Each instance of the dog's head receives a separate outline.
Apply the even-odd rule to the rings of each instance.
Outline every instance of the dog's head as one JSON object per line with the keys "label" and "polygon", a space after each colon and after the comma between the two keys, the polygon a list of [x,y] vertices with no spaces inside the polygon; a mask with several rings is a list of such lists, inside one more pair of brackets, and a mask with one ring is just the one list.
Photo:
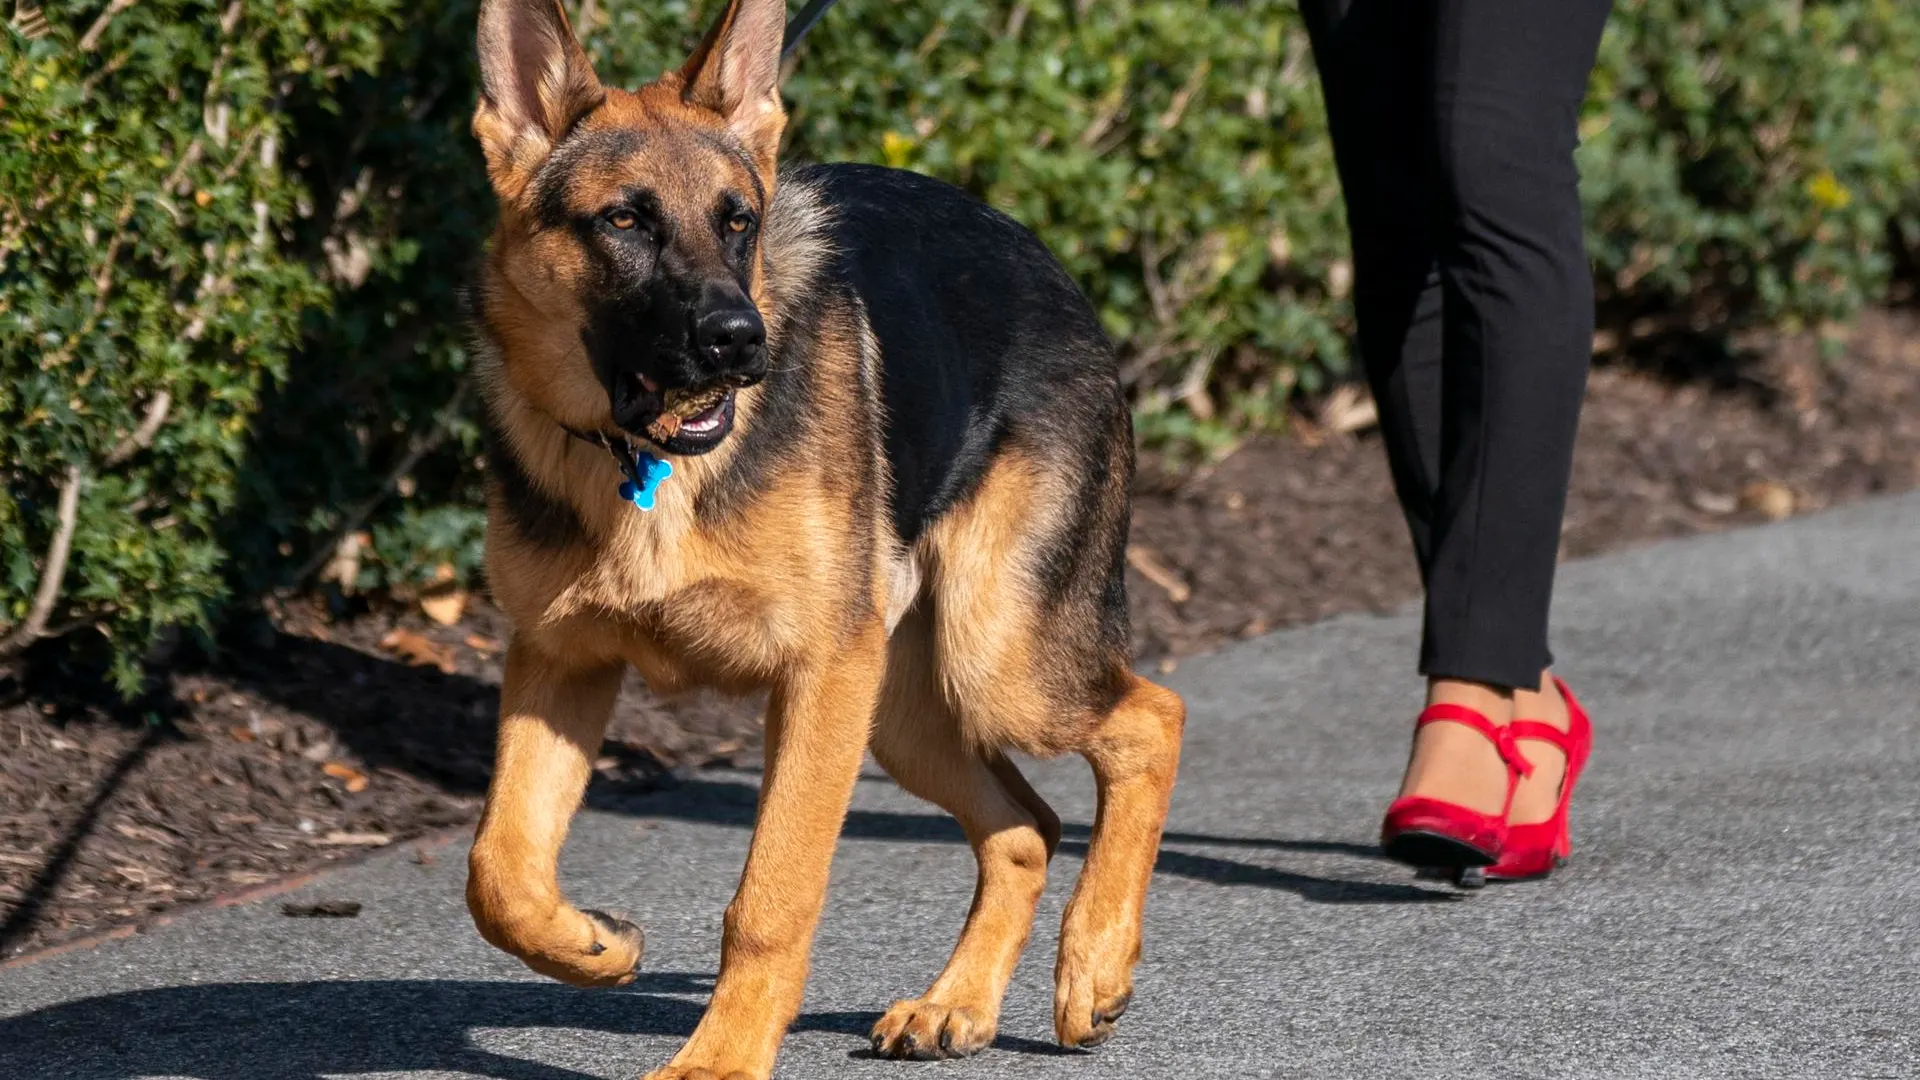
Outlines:
{"label": "dog's head", "polygon": [[[680,454],[701,454],[722,443],[733,427],[735,391],[760,381],[769,364],[764,322],[755,302],[762,279],[761,227],[773,194],[778,143],[786,120],[777,87],[785,0],[734,0],[683,67],[632,93],[601,85],[557,0],[483,0],[477,34],[483,90],[472,122],[501,208],[486,299],[490,327],[503,341],[508,382],[565,423],[598,429],[610,424]],[[666,437],[647,431],[671,404],[716,400]]]}

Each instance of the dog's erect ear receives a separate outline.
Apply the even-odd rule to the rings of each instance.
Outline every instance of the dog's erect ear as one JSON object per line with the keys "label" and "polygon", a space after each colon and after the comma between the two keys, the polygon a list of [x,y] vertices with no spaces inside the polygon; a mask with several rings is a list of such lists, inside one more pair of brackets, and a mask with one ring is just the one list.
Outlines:
{"label": "dog's erect ear", "polygon": [[478,25],[478,51],[483,85],[471,128],[481,143],[496,192],[514,199],[557,141],[586,113],[603,101],[605,93],[557,0],[482,0]]}
{"label": "dog's erect ear", "polygon": [[785,0],[730,0],[728,7],[681,70],[686,102],[720,114],[770,179],[786,117],[779,96],[780,55],[786,20]]}

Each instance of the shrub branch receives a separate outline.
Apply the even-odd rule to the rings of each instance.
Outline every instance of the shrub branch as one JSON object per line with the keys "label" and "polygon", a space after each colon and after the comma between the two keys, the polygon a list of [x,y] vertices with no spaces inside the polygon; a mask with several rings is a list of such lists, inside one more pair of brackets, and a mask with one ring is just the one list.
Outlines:
{"label": "shrub branch", "polygon": [[84,479],[84,472],[80,465],[69,465],[59,493],[56,529],[48,550],[32,604],[24,621],[0,643],[0,656],[8,656],[23,650],[44,636],[47,625],[59,597],[77,523],[80,488]]}
{"label": "shrub branch", "polygon": [[104,459],[104,466],[110,469],[122,464],[150,445],[167,418],[172,402],[170,393],[163,390],[156,394],[150,402],[142,419],[134,430],[120,440]]}
{"label": "shrub branch", "polygon": [[139,0],[111,0],[108,6],[83,35],[77,46],[81,52],[90,52],[95,48],[111,22],[116,16],[136,4]]}
{"label": "shrub branch", "polygon": [[408,451],[387,475],[377,490],[348,513],[295,575],[293,581],[280,592],[287,595],[298,590],[331,560],[340,541],[360,529],[384,500],[419,463],[442,444],[450,432],[452,423],[464,407],[472,386],[471,377],[463,377],[454,394],[439,414],[431,431],[411,439]]}

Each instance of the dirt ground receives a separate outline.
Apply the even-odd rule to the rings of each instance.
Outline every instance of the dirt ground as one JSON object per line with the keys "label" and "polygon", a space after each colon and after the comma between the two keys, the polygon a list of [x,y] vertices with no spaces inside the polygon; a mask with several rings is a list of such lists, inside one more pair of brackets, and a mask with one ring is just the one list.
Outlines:
{"label": "dirt ground", "polygon": [[[209,666],[167,674],[163,692],[135,711],[102,708],[99,691],[31,677],[0,690],[0,960],[94,932],[142,923],[175,906],[236,892],[474,818],[488,775],[505,624],[498,614],[476,600],[455,625],[441,626],[411,607],[331,620],[319,604],[295,605]],[[1809,337],[1770,342],[1755,355],[1676,380],[1659,357],[1601,366],[1591,382],[1562,547],[1565,557],[1788,516],[1867,496],[1920,487],[1920,313],[1874,312],[1859,322],[1830,364]],[[1146,462],[1138,488],[1130,563],[1137,657],[1166,671],[1194,651],[1347,610],[1386,610],[1416,597],[1418,583],[1376,438],[1360,422],[1366,403],[1344,398],[1301,420],[1287,437],[1253,439],[1219,463],[1180,473]],[[673,784],[677,770],[719,759],[757,756],[757,707],[705,698],[663,705],[633,681],[624,694],[589,797]]]}

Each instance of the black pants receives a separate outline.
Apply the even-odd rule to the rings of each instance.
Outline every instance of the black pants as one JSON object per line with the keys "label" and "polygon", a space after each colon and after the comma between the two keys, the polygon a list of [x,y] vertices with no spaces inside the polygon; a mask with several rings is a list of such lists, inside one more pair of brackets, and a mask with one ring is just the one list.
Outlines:
{"label": "black pants", "polygon": [[1611,0],[1301,0],[1323,84],[1352,237],[1358,344],[1380,413],[1386,451],[1427,590],[1421,673],[1530,689],[1550,662],[1547,629],[1553,575],[1593,332],[1593,296],[1573,159],[1579,111]]}

